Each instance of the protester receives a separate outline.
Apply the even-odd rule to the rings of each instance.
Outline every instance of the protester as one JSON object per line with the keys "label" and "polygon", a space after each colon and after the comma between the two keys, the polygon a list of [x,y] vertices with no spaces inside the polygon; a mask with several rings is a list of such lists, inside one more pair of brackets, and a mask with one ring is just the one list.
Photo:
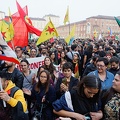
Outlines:
{"label": "protester", "polygon": [[[38,116],[36,117],[40,120],[49,120],[53,120],[54,116],[53,113],[52,102],[56,100],[56,95],[54,87],[53,88],[50,84],[50,73],[46,70],[41,71],[38,75],[38,79],[39,79],[38,83],[36,83],[33,87],[32,91],[28,90],[30,91],[26,91],[26,95],[27,94],[31,95],[31,98],[37,102],[35,102],[36,108],[36,109],[41,115],[41,119],[40,118],[40,116]],[[42,113],[41,111],[42,108]]]}
{"label": "protester", "polygon": [[[24,97],[22,90],[21,90],[17,87],[15,85],[12,81],[7,79],[6,76],[6,74],[2,74],[4,73],[0,74],[0,77],[3,90],[0,88],[1,89],[0,94],[0,120],[28,120],[27,113],[27,105],[25,100]],[[6,107],[4,106],[3,105],[3,101],[5,101]]]}
{"label": "protester", "polygon": [[73,69],[74,77],[78,79],[79,80],[80,80],[82,72],[81,68],[81,64],[79,54],[78,53],[74,53],[72,62],[73,66]]}
{"label": "protester", "polygon": [[102,86],[102,90],[107,89],[108,89],[112,86],[112,82],[114,78],[114,75],[107,70],[107,67],[108,63],[109,63],[107,58],[100,57],[96,62],[96,64],[97,70],[94,71],[89,73],[88,75],[92,74],[95,75],[100,78]]}
{"label": "protester", "polygon": [[90,64],[87,65],[83,73],[83,77],[84,76],[91,72],[96,70],[97,69],[96,64],[97,59],[98,61],[99,56],[98,55],[94,55],[91,60]]}
{"label": "protester", "polygon": [[18,45],[15,49],[16,54],[18,59],[21,60],[27,58],[29,58],[29,54],[24,54],[23,49],[23,48],[19,46]]}
{"label": "protester", "polygon": [[110,66],[111,66],[109,70],[109,72],[113,73],[115,76],[116,74],[120,69],[120,67],[119,62],[120,64],[119,58],[118,58],[115,56],[114,56],[110,59],[109,63],[110,61]]}
{"label": "protester", "polygon": [[72,88],[78,84],[78,79],[77,79],[72,76],[73,68],[72,63],[71,62],[67,62],[63,64],[62,69],[64,77],[60,78],[62,77],[58,78],[58,79],[55,87],[58,100],[66,91],[73,89]]}
{"label": "protester", "polygon": [[54,113],[58,115],[58,116],[67,117],[77,120],[86,120],[85,116],[86,117],[90,117],[88,118],[94,120],[99,120],[101,119],[103,115],[100,107],[99,106],[98,100],[101,87],[101,84],[100,79],[93,75],[88,75],[90,76],[85,76],[76,87],[71,90],[67,92],[58,100],[57,100],[53,103]]}
{"label": "protester", "polygon": [[102,107],[104,115],[103,120],[119,120],[120,118],[120,103],[119,105],[120,101],[120,71],[118,72],[117,72],[113,81],[113,86],[108,90],[104,93],[104,90],[103,92],[102,103]]}
{"label": "protester", "polygon": [[72,46],[71,44],[71,51],[70,51],[66,53],[67,61],[70,62],[72,61],[74,53],[78,53],[79,55],[78,49],[78,45],[77,44],[73,44]]}
{"label": "protester", "polygon": [[35,58],[37,55],[37,49],[33,48],[31,48],[30,51],[30,58]]}
{"label": "protester", "polygon": [[50,59],[51,59],[53,64],[56,65],[58,65],[58,60],[56,56],[54,51],[50,51],[49,54]]}
{"label": "protester", "polygon": [[8,79],[12,81],[14,84],[15,82],[15,85],[21,89],[22,89],[23,85],[23,81],[24,79],[23,75],[18,69],[17,67],[16,69],[16,64],[12,62],[6,61],[5,62],[5,67],[1,72],[2,74],[5,73],[7,78]]}
{"label": "protester", "polygon": [[64,50],[63,49],[60,53],[60,58],[58,60],[58,64],[61,64],[62,61],[66,61],[66,54]]}
{"label": "protester", "polygon": [[31,113],[30,108],[31,104],[31,100],[29,95],[25,94],[25,91],[30,90],[32,90],[33,85],[36,81],[36,77],[35,73],[32,72],[29,67],[29,62],[25,59],[23,59],[23,61],[22,59],[20,63],[21,71],[24,77],[23,84],[23,88],[22,89],[24,93],[24,96],[27,102],[28,106],[29,118],[31,118]]}
{"label": "protester", "polygon": [[44,63],[44,67],[46,71],[47,69],[50,73],[51,79],[53,82],[54,84],[54,82],[56,78],[55,79],[56,69],[54,65],[53,65],[52,61],[48,55],[46,58],[45,56]]}
{"label": "protester", "polygon": [[85,68],[85,65],[90,61],[92,57],[93,47],[92,45],[89,45],[84,52],[83,64],[83,68]]}

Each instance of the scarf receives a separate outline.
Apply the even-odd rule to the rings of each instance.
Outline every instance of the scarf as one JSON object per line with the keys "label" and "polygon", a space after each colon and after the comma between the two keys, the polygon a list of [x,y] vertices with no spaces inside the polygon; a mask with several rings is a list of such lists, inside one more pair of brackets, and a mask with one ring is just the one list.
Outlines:
{"label": "scarf", "polygon": [[74,76],[75,78],[79,78],[79,68],[78,61],[73,60],[73,62],[75,65],[74,72]]}

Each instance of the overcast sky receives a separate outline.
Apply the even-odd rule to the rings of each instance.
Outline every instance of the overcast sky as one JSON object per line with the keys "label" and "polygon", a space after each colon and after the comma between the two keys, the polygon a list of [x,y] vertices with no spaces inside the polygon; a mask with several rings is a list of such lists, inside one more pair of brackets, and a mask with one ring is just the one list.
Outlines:
{"label": "overcast sky", "polygon": [[[69,6],[69,10],[70,22],[71,23],[79,21],[84,20],[89,17],[99,15],[117,16],[120,16],[120,0],[17,0],[21,6],[22,7],[24,7],[26,4],[28,7],[28,11],[29,17],[37,17],[41,18],[45,15],[51,14],[56,15],[60,17],[60,23],[62,26],[64,18],[67,8],[67,6]],[[8,7],[10,7],[11,11],[11,13],[15,13],[17,10],[16,4],[16,0],[0,0],[0,11],[2,11],[6,13],[7,16],[8,14]]]}

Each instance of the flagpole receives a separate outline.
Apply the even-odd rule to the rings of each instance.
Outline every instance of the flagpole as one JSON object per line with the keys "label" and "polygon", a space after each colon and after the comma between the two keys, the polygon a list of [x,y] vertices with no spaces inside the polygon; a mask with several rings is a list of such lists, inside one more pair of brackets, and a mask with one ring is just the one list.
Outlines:
{"label": "flagpole", "polygon": [[10,41],[13,49],[15,52],[15,48],[13,43],[13,39]]}
{"label": "flagpole", "polygon": [[70,34],[70,21],[68,25],[69,27],[69,36]]}

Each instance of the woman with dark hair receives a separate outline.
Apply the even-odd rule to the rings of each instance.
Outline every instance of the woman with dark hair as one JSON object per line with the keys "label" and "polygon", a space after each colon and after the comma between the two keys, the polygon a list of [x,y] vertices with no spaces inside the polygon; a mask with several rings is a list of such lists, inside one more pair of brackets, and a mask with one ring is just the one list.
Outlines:
{"label": "woman with dark hair", "polygon": [[23,89],[24,96],[28,104],[29,118],[31,118],[31,110],[30,112],[31,101],[30,96],[26,94],[26,91],[30,90],[31,92],[34,82],[35,84],[36,78],[36,77],[35,73],[31,71],[29,67],[29,63],[28,60],[24,59],[22,60],[21,60],[20,64],[22,75],[23,73],[24,78],[23,82],[23,86],[22,91]]}
{"label": "woman with dark hair", "polygon": [[73,66],[74,70],[73,68],[74,77],[80,80],[82,69],[81,71],[81,66],[79,54],[78,53],[74,53],[72,62]]}
{"label": "woman with dark hair", "polygon": [[86,120],[89,116],[89,119],[96,120],[97,120],[101,119],[103,115],[98,103],[99,100],[98,100],[101,87],[100,79],[93,75],[88,75],[90,76],[85,76],[80,82],[77,87],[75,87],[70,91],[66,92],[59,100],[57,100],[53,103],[54,113],[58,115],[59,116],[67,117],[72,118],[76,120]]}
{"label": "woman with dark hair", "polygon": [[104,92],[103,90],[102,94],[103,92],[102,97],[103,95],[102,99],[102,103],[103,117],[104,115],[103,120],[120,120],[120,71],[118,72],[117,72],[114,78],[113,82],[113,86],[108,90]]}
{"label": "woman with dark hair", "polygon": [[54,51],[50,51],[49,54],[50,59],[51,57],[52,62],[54,65],[58,65],[58,61]]}
{"label": "woman with dark hair", "polygon": [[64,61],[66,61],[66,55],[65,51],[62,50],[60,53],[60,58],[58,60],[58,64],[60,64]]}
{"label": "woman with dark hair", "polygon": [[51,58],[48,56],[46,58],[45,56],[44,63],[44,67],[46,71],[47,69],[50,73],[50,76],[52,77],[50,77],[53,81],[54,83],[55,79],[56,69],[52,62]]}
{"label": "woman with dark hair", "polygon": [[83,64],[83,68],[85,68],[85,66],[90,60],[92,56],[93,48],[92,44],[91,46],[90,44],[84,52]]}
{"label": "woman with dark hair", "polygon": [[[52,102],[56,100],[56,94],[54,89],[50,84],[50,73],[46,70],[41,71],[38,75],[38,81],[39,79],[38,83],[36,83],[33,87],[32,91],[31,92],[29,91],[26,93],[32,96],[30,97],[36,101],[36,103],[35,101],[36,105],[36,110],[39,111],[42,109],[42,118],[39,120],[53,120],[53,115]],[[41,116],[36,116],[39,117]]]}
{"label": "woman with dark hair", "polygon": [[37,77],[38,77],[41,71],[45,70],[44,66],[40,66],[38,69],[37,73]]}

